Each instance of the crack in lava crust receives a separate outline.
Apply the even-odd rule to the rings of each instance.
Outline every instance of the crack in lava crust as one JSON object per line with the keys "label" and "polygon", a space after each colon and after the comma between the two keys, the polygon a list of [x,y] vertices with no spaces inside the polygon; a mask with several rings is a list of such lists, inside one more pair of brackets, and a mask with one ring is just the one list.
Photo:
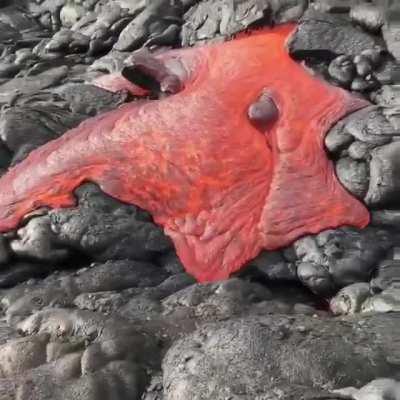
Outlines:
{"label": "crack in lava crust", "polygon": [[[286,48],[287,40],[296,27],[291,24],[270,29],[264,29],[222,44],[166,52],[155,57],[165,63],[180,62],[187,74],[181,92],[163,99],[130,103],[110,112],[88,120],[62,137],[43,146],[0,179],[0,232],[16,228],[23,216],[40,207],[66,207],[74,205],[73,190],[86,180],[96,182],[104,192],[124,202],[134,204],[149,211],[174,242],[178,254],[187,270],[201,282],[226,278],[263,249],[273,250],[287,245],[302,235],[344,225],[363,227],[369,223],[369,213],[361,203],[344,190],[336,178],[332,164],[325,153],[323,139],[329,129],[337,120],[350,113],[369,104],[312,76],[289,57]],[[248,119],[248,109],[267,88],[279,112],[278,118],[264,130],[256,128]]]}

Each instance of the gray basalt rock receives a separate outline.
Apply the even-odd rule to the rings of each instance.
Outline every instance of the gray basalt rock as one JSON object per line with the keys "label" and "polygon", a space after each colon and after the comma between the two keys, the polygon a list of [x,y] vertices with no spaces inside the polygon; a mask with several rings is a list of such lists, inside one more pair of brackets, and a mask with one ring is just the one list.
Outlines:
{"label": "gray basalt rock", "polygon": [[347,189],[358,198],[363,199],[366,194],[368,190],[369,172],[367,166],[364,162],[360,162],[353,160],[349,158],[341,158],[335,165],[336,174],[338,178],[345,188]]}
{"label": "gray basalt rock", "polygon": [[122,52],[114,50],[102,57],[96,59],[94,63],[89,67],[89,70],[96,71],[100,71],[110,73],[120,72],[125,66],[124,61],[132,54],[129,52]]}
{"label": "gray basalt rock", "polygon": [[370,180],[369,189],[365,199],[366,203],[373,207],[395,206],[399,204],[400,198],[400,183],[399,178],[400,164],[398,160],[398,156],[400,149],[400,142],[394,142],[375,149],[371,152],[372,158],[370,165]]}
{"label": "gray basalt rock", "polygon": [[383,145],[389,143],[395,133],[395,130],[385,116],[381,107],[371,106],[362,109],[344,119],[345,128],[344,129],[355,138],[363,142],[376,145]]}
{"label": "gray basalt rock", "polygon": [[400,287],[400,260],[396,259],[392,260],[384,260],[380,262],[374,274],[374,276],[370,283],[372,291],[379,292],[387,289],[391,287]]}
{"label": "gray basalt rock", "polygon": [[356,74],[356,68],[350,56],[342,55],[337,57],[329,64],[328,71],[329,75],[337,82],[345,86],[350,85],[352,81]]}
{"label": "gray basalt rock", "polygon": [[294,246],[298,257],[298,265],[297,272],[301,281],[315,293],[327,297],[342,287],[360,282],[368,282],[374,270],[378,264],[386,255],[397,239],[387,231],[375,228],[368,228],[361,230],[346,228],[340,228],[335,230],[324,231],[314,237],[308,236],[295,242]]}
{"label": "gray basalt rock", "polygon": [[124,319],[111,318],[84,311],[73,311],[61,309],[41,311],[19,324],[19,329],[26,337],[12,341],[2,346],[2,355],[4,359],[1,370],[2,377],[0,387],[0,396],[17,397],[24,400],[33,399],[44,400],[48,398],[72,400],[78,399],[139,400],[145,388],[148,378],[146,371],[159,365],[159,352],[153,339],[140,333]]}
{"label": "gray basalt rock", "polygon": [[296,270],[294,263],[288,262],[280,252],[263,252],[253,260],[247,265],[247,268],[255,268],[260,275],[268,281],[283,282],[298,281]]}
{"label": "gray basalt rock", "polygon": [[[353,160],[360,161],[365,161],[369,162],[370,160],[370,152],[373,148],[373,145],[371,145],[367,143],[355,140],[349,147],[348,150],[348,154]],[[368,181],[369,177],[368,177],[366,181]]]}
{"label": "gray basalt rock", "polygon": [[0,21],[0,32],[1,42],[2,44],[6,43],[10,43],[14,42],[22,37],[20,32],[15,28],[14,28],[8,24]]}
{"label": "gray basalt rock", "polygon": [[204,41],[214,39],[217,37],[228,38],[237,33],[253,26],[265,25],[272,23],[281,23],[298,20],[306,9],[306,1],[302,0],[287,0],[283,1],[271,0],[231,0],[225,1],[219,0],[217,1],[209,1],[199,2],[187,11],[184,16],[184,24],[182,28],[182,43],[184,46],[191,45],[199,41]]}
{"label": "gray basalt rock", "polygon": [[356,320],[352,323],[301,316],[290,320],[284,317],[254,317],[231,320],[217,324],[210,324],[202,327],[192,334],[174,343],[163,360],[164,384],[164,395],[166,400],[186,399],[199,400],[236,397],[247,400],[259,397],[268,392],[285,391],[292,386],[312,386],[316,388],[333,389],[351,385],[360,386],[369,382],[377,376],[393,377],[396,373],[386,358],[379,335],[382,330],[387,329],[385,341],[396,336],[395,324],[399,320],[393,316],[393,320],[385,329],[383,324],[392,317],[382,317],[366,320],[365,330],[360,328]]}
{"label": "gray basalt rock", "polygon": [[308,0],[271,0],[269,1],[272,12],[272,19],[273,23],[280,24],[282,23],[295,22],[300,19],[306,10],[308,6]]}
{"label": "gray basalt rock", "polygon": [[84,115],[93,116],[103,112],[110,111],[117,108],[127,100],[127,94],[121,92],[113,93],[93,85],[86,85],[76,84],[74,85],[70,85],[63,89],[60,94],[67,102],[72,112],[79,115]]}
{"label": "gray basalt rock", "polygon": [[10,247],[13,253],[20,258],[34,259],[45,262],[57,262],[67,258],[70,255],[68,249],[64,248],[58,248],[56,238],[54,234],[51,230],[50,219],[47,215],[39,218],[34,218],[25,225],[17,230],[16,235],[17,236],[10,241]]}
{"label": "gray basalt rock", "polygon": [[46,72],[40,73],[34,76],[17,77],[0,85],[0,104],[8,104],[13,102],[15,98],[21,95],[31,96],[36,94],[42,90],[55,86],[61,83],[68,73],[68,67],[66,66],[47,69]]}
{"label": "gray basalt rock", "polygon": [[314,2],[313,6],[316,10],[321,12],[338,13],[345,13],[343,14],[349,13],[349,12],[351,8],[351,4],[346,0],[314,0]]}
{"label": "gray basalt rock", "polygon": [[344,150],[354,141],[354,136],[347,132],[345,128],[345,121],[339,121],[328,133],[325,138],[325,145],[328,151],[336,156],[340,154]]}
{"label": "gray basalt rock", "polygon": [[341,315],[354,314],[360,312],[363,304],[368,298],[372,296],[370,291],[370,287],[368,283],[356,283],[351,285],[347,286],[339,291],[334,298],[330,299],[330,308],[333,313],[337,315]]}
{"label": "gray basalt rock", "polygon": [[349,115],[333,127],[326,137],[325,142],[327,148],[337,160],[335,164],[338,178],[345,187],[356,196],[364,200],[371,208],[384,207],[396,205],[396,186],[397,178],[396,155],[399,151],[397,138],[399,130],[395,122],[399,120],[394,104],[389,89],[383,89],[377,96],[383,107],[371,106]]}
{"label": "gray basalt rock", "polygon": [[355,4],[351,9],[350,13],[350,17],[352,21],[360,25],[364,28],[372,32],[378,32],[384,23],[384,18],[383,9],[373,4],[363,3],[359,4]]}
{"label": "gray basalt rock", "polygon": [[383,400],[389,398],[396,400],[400,399],[400,382],[392,379],[379,378],[381,379],[375,379],[359,389],[352,387],[350,387],[336,390],[333,392],[343,396],[349,396],[356,400],[366,400],[370,399]]}
{"label": "gray basalt rock", "polygon": [[28,280],[34,278],[39,278],[44,277],[50,273],[58,268],[58,266],[54,264],[41,264],[32,262],[22,261],[17,261],[8,263],[1,268],[0,275],[0,288],[7,288],[12,287],[20,283]]}
{"label": "gray basalt rock", "polygon": [[340,287],[344,287],[353,283],[369,281],[372,273],[381,259],[383,259],[393,244],[394,237],[387,231],[370,228],[359,230],[348,228],[344,228],[332,231],[330,239],[324,247],[325,254],[328,254],[329,269],[336,284]]}
{"label": "gray basalt rock", "polygon": [[88,116],[82,114],[74,113],[67,109],[53,104],[34,104],[6,109],[0,115],[0,137],[9,150],[14,154],[14,158],[13,163],[19,162],[26,156],[28,152],[51,140],[55,139],[68,130],[76,126]]}
{"label": "gray basalt rock", "polygon": [[60,18],[61,24],[65,27],[71,27],[85,15],[87,11],[83,6],[77,3],[73,3],[69,2],[64,5],[60,11]]}
{"label": "gray basalt rock", "polygon": [[299,28],[291,40],[289,46],[290,53],[297,58],[305,58],[314,56],[322,58],[321,56],[329,60],[341,55],[353,56],[359,54],[364,50],[375,47],[380,42],[375,37],[354,27],[346,18],[339,15],[324,13],[309,8],[300,21]]}
{"label": "gray basalt rock", "polygon": [[267,16],[271,9],[268,1],[261,1],[255,0],[235,2],[231,0],[226,2],[222,1],[210,1],[200,2],[192,7],[184,16],[185,23],[182,28],[182,43],[184,46],[191,45],[198,41],[210,40],[218,36],[224,36],[228,37],[244,29],[257,22],[267,22]]}
{"label": "gray basalt rock", "polygon": [[75,32],[64,28],[57,32],[52,38],[45,46],[46,51],[51,52],[65,52],[63,51],[72,52],[84,52],[88,50],[90,41],[90,38],[78,32]]}
{"label": "gray basalt rock", "polygon": [[373,296],[369,298],[363,303],[361,311],[367,313],[375,313],[396,312],[400,312],[400,287],[393,287],[386,289],[380,293]]}
{"label": "gray basalt rock", "polygon": [[49,212],[53,231],[60,242],[100,261],[106,261],[112,259],[123,259],[150,260],[172,249],[172,244],[159,227],[154,224],[148,214],[140,210],[136,206],[125,205],[103,194],[96,185],[87,184],[80,187],[76,192],[78,199],[78,208],[53,210]]}
{"label": "gray basalt rock", "polygon": [[307,287],[314,293],[321,296],[328,297],[335,293],[337,288],[329,271],[326,267],[321,265],[308,262],[303,262],[298,265],[297,274],[301,282]]}
{"label": "gray basalt rock", "polygon": [[399,3],[394,0],[386,0],[384,4],[385,5],[384,14],[384,18],[385,22],[382,29],[383,36],[385,40],[388,49],[394,57],[398,60],[400,56],[400,45],[399,41],[400,27],[399,21],[400,13]]}
{"label": "gray basalt rock", "polygon": [[[90,298],[91,293],[116,292],[131,288],[152,288],[157,286],[166,279],[167,275],[163,270],[151,264],[126,260],[122,261],[108,262],[80,270],[74,274],[57,277],[50,277],[31,287],[26,291],[23,286],[10,291],[11,302],[3,302],[3,307],[8,321],[13,324],[34,313],[47,307],[70,307],[74,304],[83,304],[84,296],[89,296],[89,300],[96,300]],[[160,287],[159,292],[166,295],[171,293]],[[134,293],[127,292],[125,297]],[[176,291],[181,287],[177,286]]]}
{"label": "gray basalt rock", "polygon": [[172,251],[172,252],[162,255],[158,261],[161,266],[168,272],[174,274],[178,274],[184,272],[184,267],[178,256],[176,255],[175,251]]}
{"label": "gray basalt rock", "polygon": [[220,317],[228,317],[234,315],[242,314],[252,306],[252,304],[271,299],[271,294],[268,289],[258,284],[246,282],[242,280],[234,278],[223,282],[207,284],[195,284],[181,290],[165,298],[162,302],[164,313],[169,314],[178,312],[186,314],[187,316],[194,315],[201,318]]}
{"label": "gray basalt rock", "polygon": [[181,11],[180,7],[176,4],[167,0],[154,0],[146,2],[146,6],[122,31],[117,42],[114,46],[115,50],[123,51],[134,50],[146,43],[170,45],[176,42],[179,34],[181,19],[180,15]]}

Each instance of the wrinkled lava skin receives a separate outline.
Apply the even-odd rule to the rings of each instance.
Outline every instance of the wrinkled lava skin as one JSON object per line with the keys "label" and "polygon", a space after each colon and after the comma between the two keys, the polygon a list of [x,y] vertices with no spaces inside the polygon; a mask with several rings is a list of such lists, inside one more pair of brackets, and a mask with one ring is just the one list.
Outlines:
{"label": "wrinkled lava skin", "polygon": [[[95,181],[104,192],[124,202],[134,204],[149,211],[157,223],[162,225],[175,244],[177,252],[186,269],[200,281],[210,281],[226,278],[264,249],[271,250],[285,246],[303,235],[344,225],[363,227],[369,223],[368,210],[342,187],[335,176],[333,166],[325,153],[323,139],[329,128],[340,118],[368,103],[318,79],[290,58],[286,49],[286,43],[295,26],[284,25],[272,29],[260,30],[225,43],[183,50],[170,51],[158,56],[164,61],[180,59],[188,77],[181,92],[159,100],[146,100],[130,103],[112,111],[86,121],[60,138],[41,147],[0,179],[0,232],[15,229],[25,215],[38,207],[69,207],[75,204],[73,190],[85,181]],[[257,129],[247,117],[248,108],[266,87],[270,93],[279,111],[279,118],[264,131]]]}

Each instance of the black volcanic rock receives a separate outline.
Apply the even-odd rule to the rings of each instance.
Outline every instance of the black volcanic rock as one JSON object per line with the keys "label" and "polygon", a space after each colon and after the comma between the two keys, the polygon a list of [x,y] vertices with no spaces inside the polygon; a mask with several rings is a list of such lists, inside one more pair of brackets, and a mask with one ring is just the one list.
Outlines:
{"label": "black volcanic rock", "polygon": [[277,251],[273,252],[263,251],[265,252],[260,253],[256,258],[249,262],[246,268],[255,268],[259,274],[269,281],[276,282],[284,282],[297,281],[298,279],[294,263],[290,262],[284,258],[283,254]]}
{"label": "black volcanic rock", "polygon": [[301,18],[299,27],[296,33],[290,42],[289,46],[290,52],[294,57],[302,59],[311,57],[324,58],[330,60],[340,55],[356,55],[367,49],[372,48],[381,42],[375,37],[354,27],[347,18],[337,15],[325,13],[310,9]]}
{"label": "black volcanic rock", "polygon": [[68,75],[68,67],[64,66],[56,67],[57,68],[47,69],[46,71],[33,76],[16,77],[0,85],[0,105],[11,103],[16,100],[14,99],[21,95],[32,96],[43,90],[58,85]]}
{"label": "black volcanic rock", "polygon": [[165,236],[161,229],[153,224],[148,214],[131,205],[125,205],[103,194],[95,185],[87,184],[77,190],[78,208],[53,210],[49,213],[51,221],[52,229],[59,241],[68,247],[74,248],[81,252],[90,256],[99,261],[106,261],[110,259],[123,259],[150,260],[168,251],[173,247],[170,239]]}
{"label": "black volcanic rock", "polygon": [[299,261],[297,272],[301,281],[315,293],[328,297],[340,288],[358,282],[368,282],[379,261],[383,259],[397,238],[387,231],[371,227],[361,230],[346,228],[324,231],[315,236],[307,236],[294,242],[294,247]]}
{"label": "black volcanic rock", "polygon": [[397,259],[393,260],[385,260],[380,262],[378,267],[374,274],[374,276],[371,282],[371,289],[375,292],[383,291],[391,287],[398,287],[400,283],[400,260]]}
{"label": "black volcanic rock", "polygon": [[86,85],[76,84],[74,85],[70,85],[62,90],[60,94],[67,102],[72,112],[79,115],[80,114],[91,116],[117,108],[127,100],[127,94],[121,92],[117,93],[113,93],[93,85]]}
{"label": "black volcanic rock", "polygon": [[139,13],[135,17],[122,31],[114,47],[116,50],[125,51],[136,49],[149,42],[156,44],[171,45],[176,43],[179,34],[181,19],[181,8],[176,4],[167,0],[153,0],[146,2],[146,7]]}
{"label": "black volcanic rock", "polygon": [[350,13],[350,17],[352,21],[360,25],[364,28],[372,32],[378,32],[382,26],[384,22],[383,9],[373,4],[362,3],[360,4],[355,4],[351,9]]}
{"label": "black volcanic rock", "polygon": [[[387,344],[391,339],[397,341],[395,324],[400,322],[398,316],[381,316],[359,321],[357,319],[339,322],[305,317],[289,319],[283,316],[273,318],[265,317],[235,319],[221,323],[205,325],[192,334],[176,342],[169,350],[163,362],[165,400],[174,400],[182,397],[194,400],[200,400],[212,398],[227,398],[235,396],[248,400],[269,395],[278,391],[287,398],[292,398],[289,393],[297,388],[297,393],[304,393],[306,387],[323,390],[345,387],[350,385],[361,386],[379,376],[396,377],[396,370],[387,359],[384,350],[388,345],[381,347],[383,339]],[[379,336],[381,331],[385,331],[385,340]],[[222,368],[224,364],[230,368]],[[398,348],[395,355],[399,355]]]}
{"label": "black volcanic rock", "polygon": [[400,142],[394,142],[377,148],[372,151],[372,158],[370,166],[370,180],[369,189],[365,199],[368,205],[375,207],[390,206],[398,206],[400,199],[400,182],[399,178],[400,166],[398,155],[400,150]]}
{"label": "black volcanic rock", "polygon": [[13,163],[20,161],[28,154],[21,151],[24,147],[30,151],[51,140],[55,139],[68,130],[76,126],[87,117],[83,115],[58,106],[54,102],[51,104],[36,104],[9,108],[4,110],[0,115],[0,137],[7,148],[15,155]]}
{"label": "black volcanic rock", "polygon": [[224,0],[212,1],[210,0],[197,3],[185,13],[181,36],[183,46],[191,45],[199,41],[206,41],[217,37],[228,38],[235,34],[248,28],[266,25],[273,23],[281,23],[298,20],[306,9],[306,0],[287,0],[283,1],[273,0],[234,0],[222,1]]}
{"label": "black volcanic rock", "polygon": [[341,158],[335,165],[336,169],[335,170],[338,178],[345,188],[347,189],[358,198],[363,199],[366,194],[368,190],[369,172],[366,164],[363,162],[356,161],[349,158]]}

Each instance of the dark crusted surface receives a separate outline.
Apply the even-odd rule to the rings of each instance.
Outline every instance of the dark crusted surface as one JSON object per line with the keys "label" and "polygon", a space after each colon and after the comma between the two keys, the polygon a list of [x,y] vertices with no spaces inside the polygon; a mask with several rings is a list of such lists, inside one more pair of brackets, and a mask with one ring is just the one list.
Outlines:
{"label": "dark crusted surface", "polygon": [[400,345],[398,337],[400,326],[400,239],[399,120],[400,90],[394,84],[392,69],[399,54],[395,29],[375,2],[359,2],[352,6],[344,0],[314,1],[306,13],[307,1],[247,0],[205,1],[140,0],[32,1],[0,2],[0,167],[3,171],[24,158],[32,149],[60,135],[84,119],[133,100],[126,92],[111,93],[90,84],[100,75],[120,71],[131,52],[143,45],[150,47],[198,45],[205,41],[224,40],[249,27],[300,19],[300,27],[290,46],[293,56],[307,63],[323,78],[371,100],[374,104],[345,118],[332,128],[326,139],[326,148],[335,163],[337,174],[344,186],[372,209],[372,225],[361,232],[345,227],[302,238],[283,251],[260,254],[241,274],[225,282],[201,285],[185,274],[168,239],[145,212],[107,197],[90,182],[77,190],[78,207],[74,209],[43,211],[29,216],[19,230],[0,237],[0,400],[104,400],[176,400],[353,399],[400,399]]}

